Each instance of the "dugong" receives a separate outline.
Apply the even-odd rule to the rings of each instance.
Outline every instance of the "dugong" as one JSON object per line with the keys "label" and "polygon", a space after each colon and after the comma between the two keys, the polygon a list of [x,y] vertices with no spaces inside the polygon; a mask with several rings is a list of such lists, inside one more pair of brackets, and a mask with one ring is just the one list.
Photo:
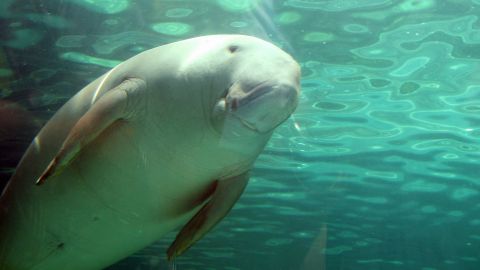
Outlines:
{"label": "dugong", "polygon": [[274,129],[289,117],[298,103],[300,68],[293,58],[273,44],[254,37],[239,35],[213,35],[189,39],[150,49],[123,62],[82,89],[63,106],[41,130],[30,145],[0,198],[0,270],[102,269],[149,245],[170,231],[183,226],[167,252],[168,260],[178,256],[204,235],[228,213],[247,185],[249,170],[271,136]]}

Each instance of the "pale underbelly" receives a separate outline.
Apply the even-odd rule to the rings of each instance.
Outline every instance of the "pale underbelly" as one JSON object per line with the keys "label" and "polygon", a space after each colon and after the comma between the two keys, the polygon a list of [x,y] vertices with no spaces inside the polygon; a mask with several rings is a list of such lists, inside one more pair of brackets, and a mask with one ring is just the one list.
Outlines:
{"label": "pale underbelly", "polygon": [[123,258],[161,238],[164,234],[186,223],[193,215],[203,202],[198,200],[212,181],[206,175],[197,172],[189,179],[183,171],[178,178],[172,170],[160,170],[164,166],[146,167],[143,161],[123,155],[112,158],[101,158],[103,150],[89,156],[88,150],[58,176],[49,178],[47,182],[41,186],[29,185],[25,185],[25,180],[13,179],[18,185],[12,184],[13,196],[7,196],[5,205],[11,207],[0,223],[2,232],[0,236],[0,269],[16,270],[27,269],[45,270],[66,269],[101,269]]}

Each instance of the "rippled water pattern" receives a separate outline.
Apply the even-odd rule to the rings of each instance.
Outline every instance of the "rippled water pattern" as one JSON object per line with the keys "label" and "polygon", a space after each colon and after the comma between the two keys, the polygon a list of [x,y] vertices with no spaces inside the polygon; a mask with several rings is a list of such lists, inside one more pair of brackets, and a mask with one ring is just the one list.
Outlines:
{"label": "rippled water pattern", "polygon": [[[166,1],[96,0],[35,1],[1,0],[0,5],[1,44],[0,61],[2,181],[5,182],[26,146],[40,126],[70,97],[84,85],[118,63],[139,52],[166,43],[199,35],[222,33],[245,33],[268,39],[290,52],[301,64],[303,69],[301,102],[294,116],[279,128],[256,164],[250,184],[231,214],[211,233],[177,261],[177,268],[182,270],[237,269],[342,270],[359,269],[480,270],[480,209],[479,178],[480,146],[480,0],[285,0],[281,1],[215,0]],[[109,269],[168,269],[164,253],[174,234]]]}

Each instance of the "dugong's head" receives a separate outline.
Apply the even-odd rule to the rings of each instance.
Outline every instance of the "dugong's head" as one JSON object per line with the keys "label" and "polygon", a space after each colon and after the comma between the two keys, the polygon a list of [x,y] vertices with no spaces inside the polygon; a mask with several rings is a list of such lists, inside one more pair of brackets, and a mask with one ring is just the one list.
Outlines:
{"label": "dugong's head", "polygon": [[270,136],[272,131],[279,125],[287,119],[297,106],[300,89],[299,81],[300,77],[300,67],[292,57],[279,48],[272,44],[254,37],[234,35],[222,40],[216,49],[219,50],[218,61],[223,63],[217,67],[223,67],[218,73],[224,75],[217,77],[211,98],[211,118],[212,126],[223,136],[229,137]]}

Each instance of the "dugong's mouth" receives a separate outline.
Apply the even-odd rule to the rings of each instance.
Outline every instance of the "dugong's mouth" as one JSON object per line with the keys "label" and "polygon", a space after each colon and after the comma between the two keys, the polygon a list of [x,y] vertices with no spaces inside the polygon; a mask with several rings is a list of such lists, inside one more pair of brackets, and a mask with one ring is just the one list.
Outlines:
{"label": "dugong's mouth", "polygon": [[251,123],[248,121],[239,117],[234,114],[231,115],[234,117],[247,128],[255,132],[259,133],[263,133],[265,132],[261,132],[255,125],[256,124]]}
{"label": "dugong's mouth", "polygon": [[214,110],[215,113],[224,115],[224,122],[235,121],[242,125],[234,125],[238,128],[248,129],[251,132],[263,134],[270,132],[288,118],[296,107],[299,91],[297,87],[284,83],[273,83],[269,81],[264,81],[255,84],[243,85],[240,83],[234,83],[227,91],[217,104]]}
{"label": "dugong's mouth", "polygon": [[[214,122],[218,122],[215,125],[220,133],[224,133],[227,130],[240,137],[243,132],[239,134],[238,129],[241,128],[248,130],[250,134],[258,134],[263,133],[256,127],[255,123],[249,121],[234,113],[233,107],[234,109],[239,104],[234,101],[233,105],[226,102],[225,98],[223,98],[215,105],[214,112]],[[219,124],[222,128],[218,128]]]}
{"label": "dugong's mouth", "polygon": [[242,87],[237,84],[233,84],[230,88],[230,90],[225,98],[227,103],[227,107],[232,111],[235,111],[241,107],[246,105],[251,102],[263,95],[266,94],[274,88],[274,86],[270,84],[266,81],[263,81],[251,87]]}

